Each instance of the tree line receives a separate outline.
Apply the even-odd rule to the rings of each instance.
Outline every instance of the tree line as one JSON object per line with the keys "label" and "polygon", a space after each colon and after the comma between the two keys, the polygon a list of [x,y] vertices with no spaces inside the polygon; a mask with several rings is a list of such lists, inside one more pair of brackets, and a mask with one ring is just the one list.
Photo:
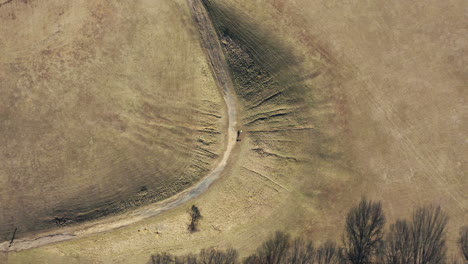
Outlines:
{"label": "tree line", "polygon": [[151,257],[151,263],[158,264],[186,263],[191,264],[233,264],[237,263],[252,264],[369,264],[373,263],[392,264],[468,264],[468,227],[462,228],[458,242],[460,255],[447,257],[446,230],[449,216],[438,206],[425,206],[415,209],[409,219],[399,219],[390,225],[385,233],[386,220],[381,202],[374,202],[363,198],[359,204],[350,209],[347,214],[341,246],[334,242],[328,241],[317,247],[311,239],[303,237],[292,237],[286,233],[278,231],[270,238],[257,248],[256,252],[240,261],[237,250],[230,248],[223,250],[212,248],[202,249],[198,255],[192,254],[181,256],[176,256],[166,253],[156,254]]}

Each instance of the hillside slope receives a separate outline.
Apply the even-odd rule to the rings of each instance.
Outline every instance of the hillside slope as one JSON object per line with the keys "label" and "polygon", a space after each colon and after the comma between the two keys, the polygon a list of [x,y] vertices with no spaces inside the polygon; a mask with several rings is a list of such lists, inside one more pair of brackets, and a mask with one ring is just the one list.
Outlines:
{"label": "hillside slope", "polygon": [[13,1],[0,7],[0,49],[0,185],[0,240],[8,240],[16,226],[19,238],[32,232],[89,220],[169,197],[192,185],[213,167],[224,147],[225,107],[198,41],[198,33],[184,2],[166,2],[112,3],[105,1],[76,1],[69,3],[50,1]]}

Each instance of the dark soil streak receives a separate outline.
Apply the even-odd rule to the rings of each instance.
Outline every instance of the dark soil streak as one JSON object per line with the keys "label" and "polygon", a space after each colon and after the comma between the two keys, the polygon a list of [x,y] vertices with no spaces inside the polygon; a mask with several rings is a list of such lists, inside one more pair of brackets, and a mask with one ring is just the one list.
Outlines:
{"label": "dark soil streak", "polygon": [[246,123],[247,125],[251,125],[259,121],[262,121],[271,119],[276,117],[280,117],[288,115],[290,113],[276,113],[278,114],[274,114],[266,116],[259,117],[253,120]]}
{"label": "dark soil streak", "polygon": [[0,3],[0,7],[2,7],[2,6],[10,3],[15,0],[8,0],[2,3]]}
{"label": "dark soil streak", "polygon": [[261,156],[266,157],[273,157],[278,158],[285,159],[288,161],[294,161],[294,162],[298,161],[296,158],[292,157],[284,156],[270,152],[266,151],[262,148],[254,148],[252,150]]}

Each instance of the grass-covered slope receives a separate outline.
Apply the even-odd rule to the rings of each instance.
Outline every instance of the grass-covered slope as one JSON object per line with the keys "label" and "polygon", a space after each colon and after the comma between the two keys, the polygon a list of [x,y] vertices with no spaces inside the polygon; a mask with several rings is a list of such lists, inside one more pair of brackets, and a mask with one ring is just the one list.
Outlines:
{"label": "grass-covered slope", "polygon": [[52,0],[48,1],[13,1],[0,7],[0,116],[0,241],[9,239],[14,228],[18,227],[17,238],[30,232],[92,219],[168,197],[188,187],[209,171],[223,149],[224,105],[198,42],[198,34],[185,3],[168,1],[127,3],[76,1],[68,3]]}
{"label": "grass-covered slope", "polygon": [[467,190],[465,136],[466,124],[461,117],[467,114],[463,103],[466,97],[466,37],[466,23],[463,0],[450,1],[450,6],[443,1],[433,1],[429,4],[403,1],[381,2],[364,2],[289,0],[214,0],[204,1],[215,25],[235,83],[241,111],[242,139],[236,147],[224,176],[194,202],[203,214],[199,232],[187,233],[189,205],[124,228],[74,241],[8,254],[11,263],[37,259],[67,258],[78,263],[112,263],[147,262],[154,252],[186,253],[213,246],[238,248],[242,256],[249,254],[276,229],[310,237],[319,244],[329,238],[340,242],[346,211],[364,195],[373,200],[382,200],[388,221],[409,216],[414,207],[430,203],[440,204],[450,216],[448,243],[450,249],[454,250],[459,226],[466,224]]}

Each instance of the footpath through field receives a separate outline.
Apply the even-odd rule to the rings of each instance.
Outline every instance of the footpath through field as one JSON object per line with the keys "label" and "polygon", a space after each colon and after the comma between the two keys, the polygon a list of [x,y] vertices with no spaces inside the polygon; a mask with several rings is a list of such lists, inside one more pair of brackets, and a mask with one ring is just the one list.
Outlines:
{"label": "footpath through field", "polygon": [[61,228],[59,233],[53,231],[21,239],[15,240],[10,247],[9,240],[0,244],[0,251],[16,251],[43,246],[49,244],[87,236],[93,234],[99,233],[126,226],[146,218],[152,217],[175,208],[195,198],[207,190],[212,183],[220,177],[226,166],[236,142],[237,131],[236,127],[237,119],[237,111],[232,80],[229,71],[218,37],[207,12],[201,0],[188,0],[188,4],[191,10],[201,36],[201,44],[204,49],[217,84],[222,93],[226,105],[228,122],[227,131],[227,145],[221,159],[214,169],[209,172],[202,180],[193,186],[174,196],[165,200],[149,205],[135,209],[117,216],[110,217],[91,222],[63,228]]}

